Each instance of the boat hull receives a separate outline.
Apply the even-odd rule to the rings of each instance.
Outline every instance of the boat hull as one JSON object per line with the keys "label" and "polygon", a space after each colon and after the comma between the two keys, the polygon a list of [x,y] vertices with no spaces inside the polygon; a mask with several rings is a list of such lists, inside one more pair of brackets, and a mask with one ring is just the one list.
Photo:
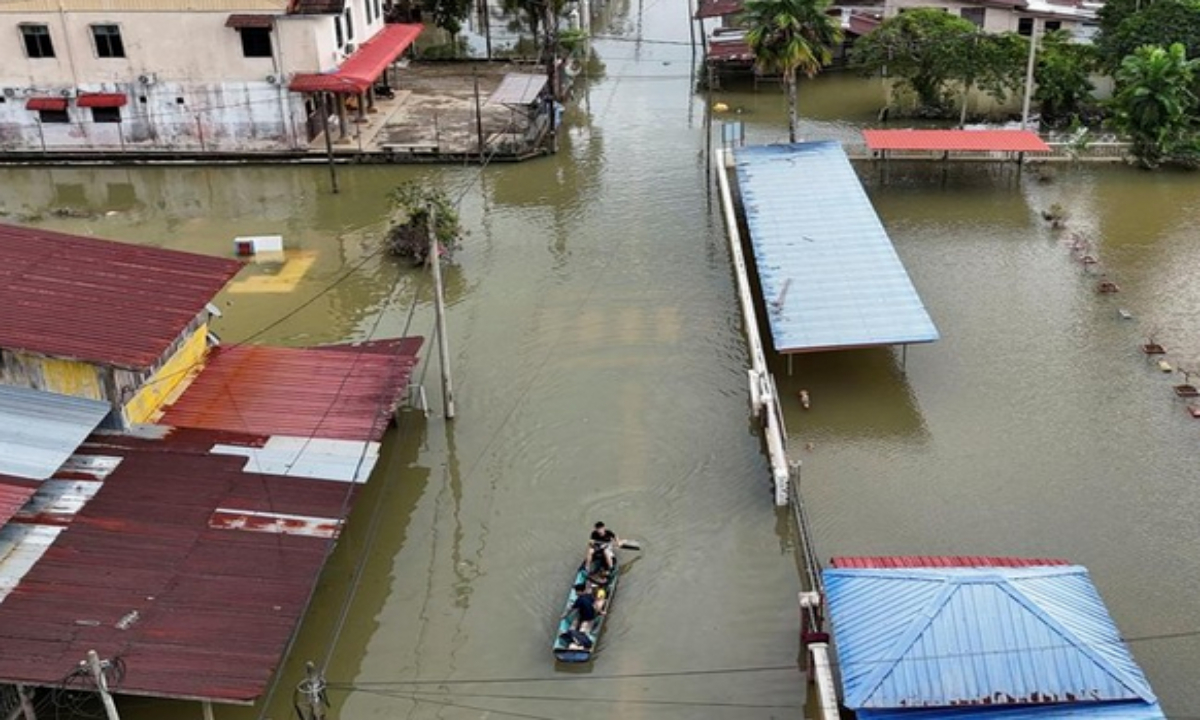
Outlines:
{"label": "boat hull", "polygon": [[607,613],[611,608],[620,575],[620,566],[618,562],[609,576],[607,583],[602,586],[605,594],[604,614],[598,615],[587,632],[577,634],[573,640],[569,634],[574,625],[575,614],[570,611],[577,597],[575,586],[589,581],[589,573],[585,563],[578,568],[571,584],[557,629],[553,646],[553,653],[557,661],[565,663],[586,663],[592,660],[602,631],[607,619]]}

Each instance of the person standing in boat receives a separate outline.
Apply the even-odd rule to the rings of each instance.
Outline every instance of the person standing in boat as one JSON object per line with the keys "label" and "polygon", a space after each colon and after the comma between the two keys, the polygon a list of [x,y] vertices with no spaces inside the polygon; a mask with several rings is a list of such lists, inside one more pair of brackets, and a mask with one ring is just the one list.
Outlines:
{"label": "person standing in boat", "polygon": [[590,572],[598,552],[603,559],[605,569],[611,572],[615,567],[615,548],[620,544],[620,540],[614,532],[606,527],[603,522],[596,522],[590,537],[586,560],[586,565]]}

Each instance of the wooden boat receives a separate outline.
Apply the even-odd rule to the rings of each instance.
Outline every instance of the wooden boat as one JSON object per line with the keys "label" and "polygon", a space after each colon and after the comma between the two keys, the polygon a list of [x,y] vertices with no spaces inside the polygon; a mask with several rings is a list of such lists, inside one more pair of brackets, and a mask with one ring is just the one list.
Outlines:
{"label": "wooden boat", "polygon": [[[578,568],[573,578],[558,626],[553,646],[554,655],[558,661],[566,663],[582,663],[591,661],[601,632],[606,622],[606,613],[611,607],[621,571],[619,558],[605,580],[598,574],[604,567],[602,554],[596,553],[592,568],[587,567],[586,559]],[[602,608],[605,614],[599,614],[585,631],[580,630],[576,611],[572,610],[578,595],[574,587],[586,584],[604,603]]]}

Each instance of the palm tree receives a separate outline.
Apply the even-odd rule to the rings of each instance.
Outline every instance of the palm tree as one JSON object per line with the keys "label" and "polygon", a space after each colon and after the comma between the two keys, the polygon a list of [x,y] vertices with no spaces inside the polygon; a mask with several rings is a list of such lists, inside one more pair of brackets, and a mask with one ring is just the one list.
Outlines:
{"label": "palm tree", "polygon": [[1191,87],[1200,61],[1187,59],[1184,45],[1176,43],[1167,48],[1146,45],[1124,59],[1116,74],[1117,85],[1112,104],[1115,112],[1111,123],[1133,141],[1132,153],[1146,167],[1153,168],[1165,160],[1179,161],[1191,158],[1195,152],[1195,138],[1192,129],[1192,116],[1198,100]]}
{"label": "palm tree", "polygon": [[798,121],[797,110],[796,72],[801,70],[810,79],[831,62],[834,47],[842,41],[842,30],[838,19],[827,14],[831,0],[747,0],[741,18],[747,30],[746,39],[755,57],[756,69],[761,73],[781,73],[786,88],[789,113],[789,136],[792,143],[796,142]]}

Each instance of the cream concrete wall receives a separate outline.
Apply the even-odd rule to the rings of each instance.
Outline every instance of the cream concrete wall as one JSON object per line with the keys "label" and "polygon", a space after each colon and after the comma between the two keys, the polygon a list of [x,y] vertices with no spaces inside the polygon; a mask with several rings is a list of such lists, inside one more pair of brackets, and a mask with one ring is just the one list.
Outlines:
{"label": "cream concrete wall", "polygon": [[[1013,10],[996,7],[984,7],[979,4],[952,0],[887,0],[884,9],[884,17],[892,17],[904,10],[923,8],[941,9],[961,17],[963,8],[984,8],[985,12],[983,30],[990,33],[1017,32],[1021,14]],[[1072,18],[1060,18],[1062,29],[1073,30],[1082,23]],[[1039,31],[1045,20],[1037,19]]]}
{"label": "cream concrete wall", "polygon": [[[347,47],[337,48],[333,16],[278,16],[271,34],[273,57],[244,58],[239,31],[224,26],[231,10],[175,11],[128,10],[53,12],[13,11],[14,7],[36,4],[36,0],[26,0],[16,6],[0,2],[0,36],[10,40],[0,43],[0,150],[221,150],[244,151],[306,147],[304,97],[287,91],[287,81],[297,72],[331,72],[345,60]],[[93,123],[91,110],[68,102],[69,123],[39,123],[39,113],[25,109],[26,97],[72,97],[79,92],[114,92],[128,95],[129,103],[121,109],[121,123]],[[27,58],[20,31],[20,23],[47,24],[55,52],[55,58]],[[94,24],[114,24],[120,27],[126,58],[98,58],[91,29]],[[365,0],[349,0],[355,31],[353,42],[359,46],[383,27],[382,17],[366,22]],[[254,5],[267,0],[241,0],[252,8],[233,8],[238,12],[255,12]],[[117,5],[139,0],[112,0]]]}

